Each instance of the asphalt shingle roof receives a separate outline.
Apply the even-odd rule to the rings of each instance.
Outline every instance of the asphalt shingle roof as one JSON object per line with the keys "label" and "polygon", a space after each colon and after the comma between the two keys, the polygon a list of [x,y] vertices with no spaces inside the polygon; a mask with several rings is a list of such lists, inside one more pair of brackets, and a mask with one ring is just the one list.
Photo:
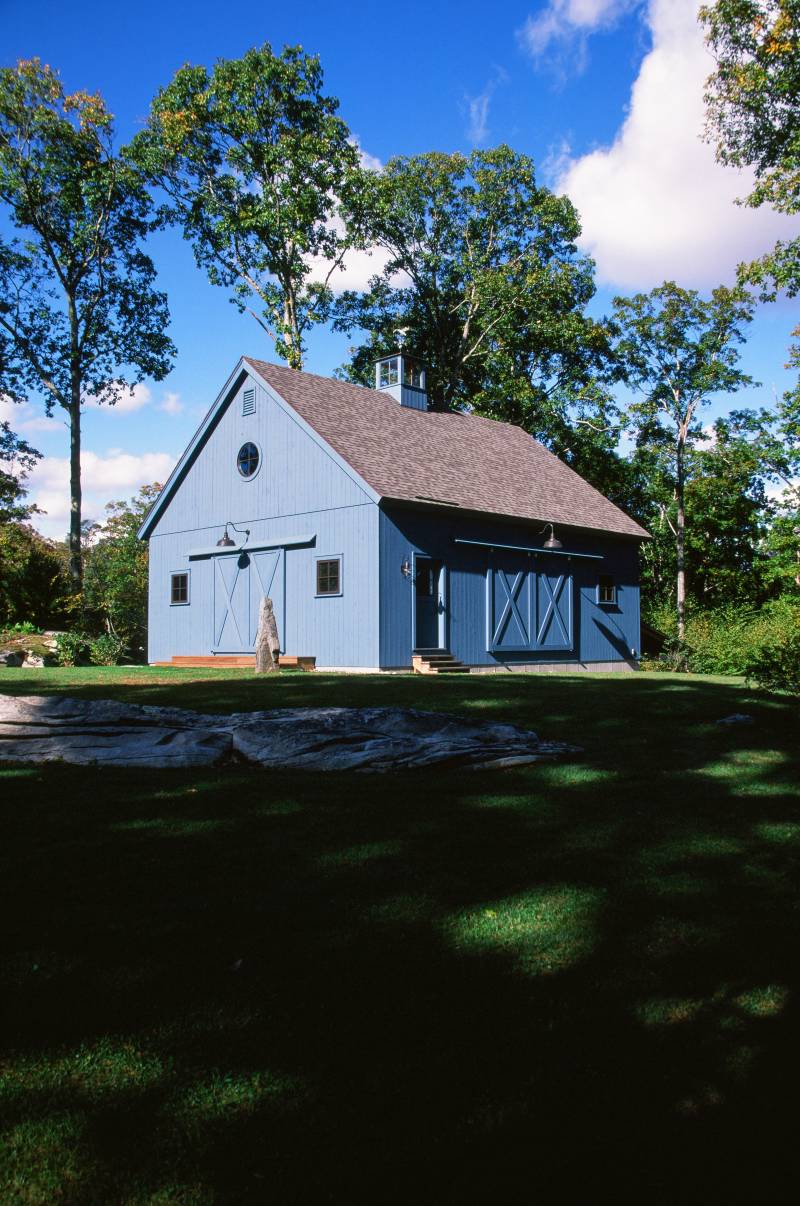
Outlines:
{"label": "asphalt shingle roof", "polygon": [[246,357],[245,361],[383,498],[417,503],[439,502],[494,515],[561,524],[636,537],[648,536],[640,526],[519,427],[469,414],[425,412],[408,408],[381,392]]}

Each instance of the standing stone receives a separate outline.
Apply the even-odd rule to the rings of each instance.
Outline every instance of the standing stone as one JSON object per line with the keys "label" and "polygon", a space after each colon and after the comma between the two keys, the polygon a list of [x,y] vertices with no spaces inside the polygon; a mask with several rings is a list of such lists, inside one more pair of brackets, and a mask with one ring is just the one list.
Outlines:
{"label": "standing stone", "polygon": [[260,605],[258,629],[256,643],[256,660],[255,673],[262,673],[272,672],[278,670],[278,660],[280,648],[280,644],[272,601],[269,597],[263,597]]}

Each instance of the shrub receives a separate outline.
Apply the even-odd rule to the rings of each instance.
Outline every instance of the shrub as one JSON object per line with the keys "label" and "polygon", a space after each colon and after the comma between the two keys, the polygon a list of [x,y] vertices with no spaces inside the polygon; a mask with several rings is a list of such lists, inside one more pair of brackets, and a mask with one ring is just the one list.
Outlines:
{"label": "shrub", "polygon": [[59,634],[56,640],[56,653],[59,663],[63,666],[74,666],[87,661],[91,639],[87,634],[80,632],[65,632]]}
{"label": "shrub", "polygon": [[662,623],[656,625],[668,633],[669,637],[659,658],[642,664],[642,668],[726,675],[744,675],[766,647],[781,647],[800,631],[800,607],[795,600],[784,598],[768,604],[756,612],[736,605],[711,611],[691,611],[687,617],[685,642],[679,642],[675,633],[675,626],[667,612],[657,617]]}
{"label": "shrub", "polygon": [[775,691],[784,691],[800,696],[800,630],[779,642],[765,645],[752,657],[746,668],[747,679],[768,690]]}
{"label": "shrub", "polygon": [[28,621],[15,623],[3,629],[2,635],[8,637],[35,635],[41,635],[43,629]]}
{"label": "shrub", "polygon": [[92,664],[105,666],[118,665],[126,650],[126,643],[121,637],[107,633],[92,639],[89,645]]}

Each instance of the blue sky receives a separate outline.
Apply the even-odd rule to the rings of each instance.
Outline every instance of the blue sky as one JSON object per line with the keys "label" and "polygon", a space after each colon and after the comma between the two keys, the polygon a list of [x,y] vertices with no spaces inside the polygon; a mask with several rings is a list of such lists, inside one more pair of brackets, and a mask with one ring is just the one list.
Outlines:
{"label": "blue sky", "polygon": [[[767,249],[787,227],[786,220],[734,206],[748,181],[714,164],[712,151],[701,142],[703,78],[712,67],[696,28],[694,0],[547,0],[541,3],[414,2],[392,7],[367,2],[276,4],[141,1],[131,6],[76,0],[0,0],[3,65],[36,55],[60,71],[67,89],[100,90],[115,116],[120,143],[139,129],[153,95],[183,63],[236,57],[257,43],[298,44],[322,57],[327,91],[340,98],[342,115],[366,153],[380,160],[434,149],[463,151],[504,141],[535,158],[544,182],[570,194],[582,215],[586,249],[596,257],[600,287],[593,309],[601,314],[615,293],[649,288],[667,277],[703,290],[732,279],[737,261]],[[163,479],[241,353],[274,359],[270,345],[251,318],[239,315],[222,290],[210,287],[178,233],[167,232],[154,237],[151,250],[169,298],[178,357],[168,380],[146,384],[125,407],[87,409],[84,421],[85,516],[99,518],[106,500],[131,496],[142,482]],[[34,399],[28,406],[0,410],[46,457],[31,482],[31,495],[48,513],[37,526],[57,538],[66,531],[66,429],[58,417],[48,423]],[[760,308],[744,353],[745,366],[764,386],[738,401],[767,402],[786,387],[784,361],[794,316],[789,302]],[[320,330],[310,338],[307,368],[328,375],[346,358],[347,341]],[[370,266],[366,260],[352,267],[356,278]]]}

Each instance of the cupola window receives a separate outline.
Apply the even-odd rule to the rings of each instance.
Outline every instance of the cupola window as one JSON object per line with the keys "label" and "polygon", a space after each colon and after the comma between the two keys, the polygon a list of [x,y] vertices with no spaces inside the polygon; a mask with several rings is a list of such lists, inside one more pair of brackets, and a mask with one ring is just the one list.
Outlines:
{"label": "cupola window", "polygon": [[399,384],[399,357],[395,356],[381,361],[379,367],[380,372],[379,381],[380,387],[383,388]]}
{"label": "cupola window", "polygon": [[403,384],[408,387],[421,390],[425,388],[425,374],[422,365],[418,362],[407,357],[403,357]]}

